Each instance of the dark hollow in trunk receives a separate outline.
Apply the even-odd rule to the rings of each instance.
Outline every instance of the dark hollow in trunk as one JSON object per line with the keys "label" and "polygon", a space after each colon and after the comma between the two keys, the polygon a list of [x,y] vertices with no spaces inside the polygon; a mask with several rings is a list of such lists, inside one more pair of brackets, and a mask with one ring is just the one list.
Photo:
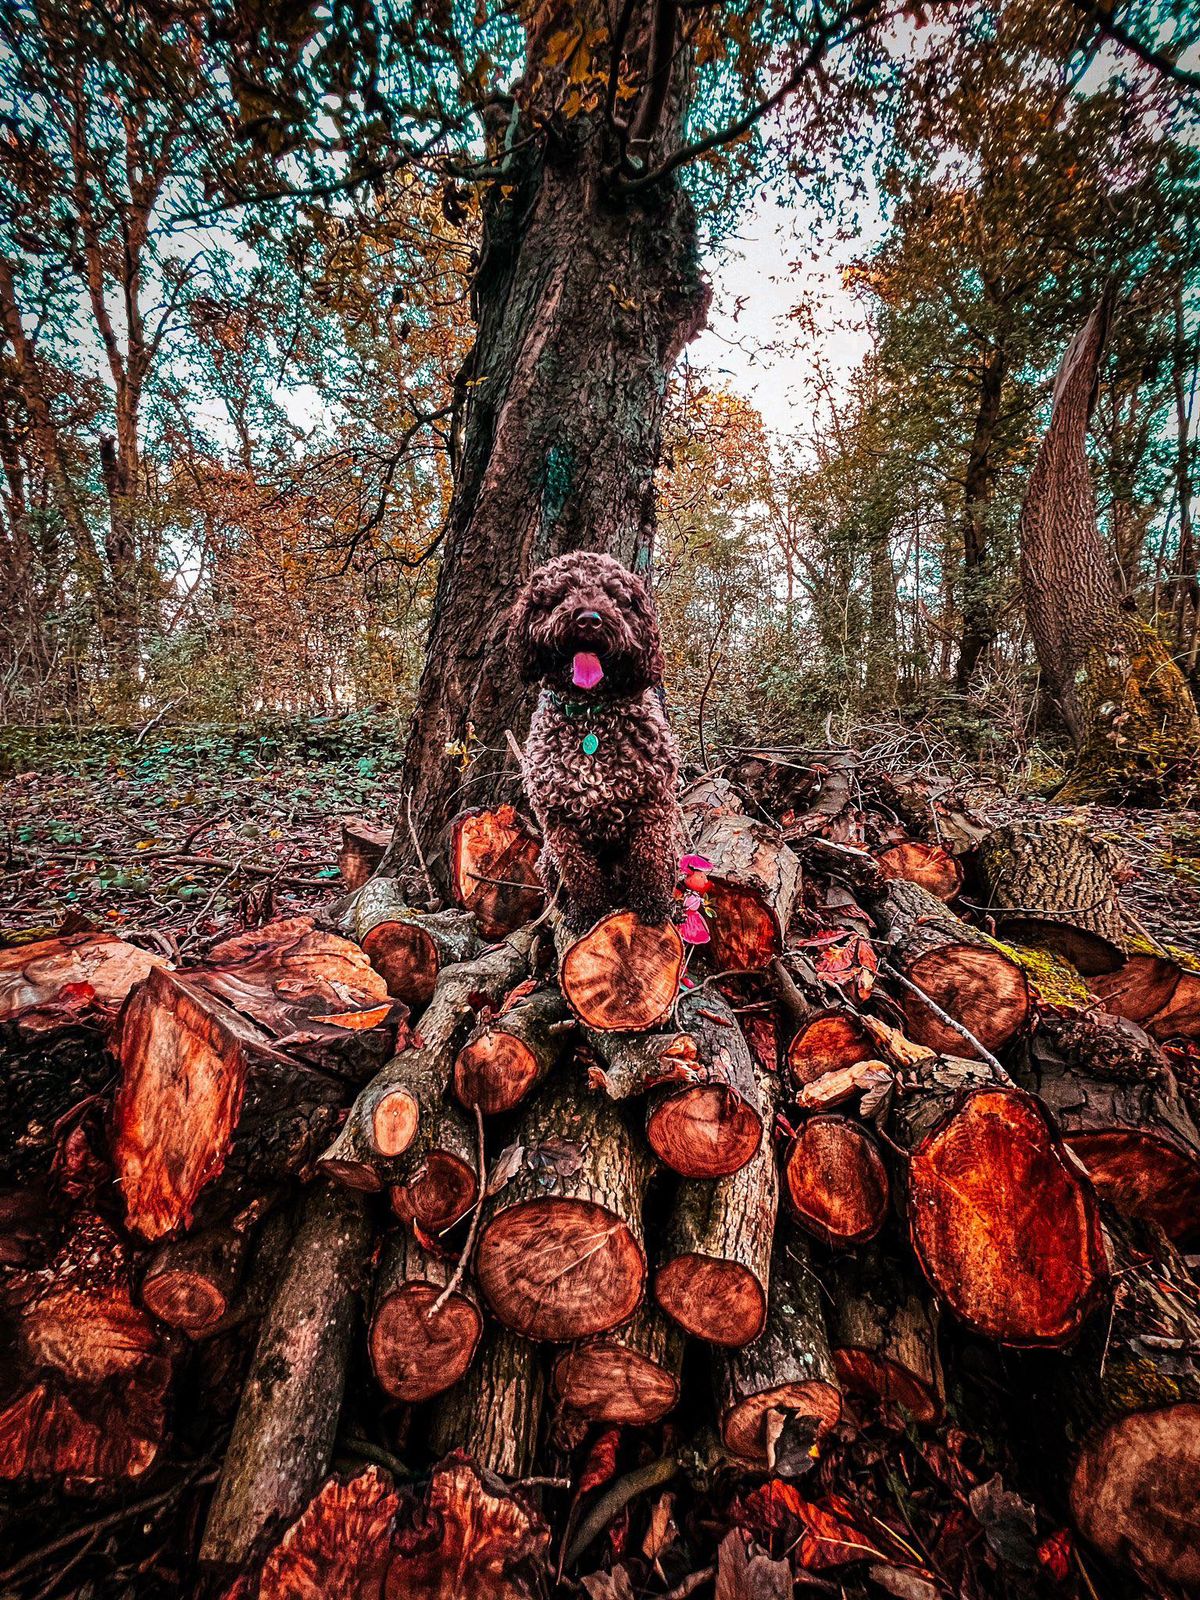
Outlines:
{"label": "dark hollow in trunk", "polygon": [[519,1168],[493,1198],[477,1246],[476,1272],[479,1285],[493,1311],[505,1325],[531,1339],[572,1340],[609,1329],[630,1316],[642,1298],[646,1273],[641,1208],[650,1165],[610,1104],[578,1083],[575,1075],[562,1075],[525,1106],[515,1138],[522,1153]]}

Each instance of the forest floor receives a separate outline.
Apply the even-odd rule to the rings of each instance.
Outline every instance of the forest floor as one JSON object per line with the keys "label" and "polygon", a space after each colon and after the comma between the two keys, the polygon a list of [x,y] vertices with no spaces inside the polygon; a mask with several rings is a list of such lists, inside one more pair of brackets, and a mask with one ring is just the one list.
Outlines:
{"label": "forest floor", "polygon": [[153,730],[139,740],[136,730],[6,730],[0,737],[0,932],[8,936],[52,933],[69,917],[82,917],[140,943],[159,946],[170,959],[194,953],[238,927],[313,908],[339,883],[335,859],[341,817],[358,814],[383,823],[392,811],[404,733],[393,717],[358,715],[242,729],[223,727]]}
{"label": "forest floor", "polygon": [[[133,730],[111,728],[0,730],[0,938],[46,936],[78,916],[175,958],[196,954],[237,929],[318,906],[339,883],[335,859],[342,817],[355,816],[386,825],[394,814],[405,729],[390,714],[356,714],[249,725]],[[866,743],[862,761],[896,773],[917,772],[933,789],[993,825],[1037,817],[1075,818],[1117,849],[1127,866],[1122,898],[1153,939],[1200,950],[1200,811],[1161,812],[1103,807],[1065,808],[1025,792],[897,729]]]}

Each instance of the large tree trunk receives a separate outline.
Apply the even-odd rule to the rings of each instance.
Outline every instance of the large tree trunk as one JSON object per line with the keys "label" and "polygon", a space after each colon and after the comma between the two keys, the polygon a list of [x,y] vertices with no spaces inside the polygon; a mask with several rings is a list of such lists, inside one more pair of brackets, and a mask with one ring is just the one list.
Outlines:
{"label": "large tree trunk", "polygon": [[1148,801],[1185,797],[1194,790],[1200,727],[1190,689],[1156,633],[1122,603],[1097,525],[1094,493],[1087,460],[1086,437],[1111,310],[1108,294],[1067,348],[1056,382],[1051,422],[1032,472],[1020,521],[1021,571],[1025,602],[1039,662],[1075,745],[1078,761],[1060,797],[1075,801],[1131,798]]}
{"label": "large tree trunk", "polygon": [[[502,175],[484,197],[484,239],[473,291],[479,333],[460,380],[459,451],[426,656],[402,779],[425,855],[438,878],[445,875],[445,828],[455,811],[483,796],[515,799],[515,774],[504,731],[522,732],[532,704],[507,659],[506,626],[511,603],[532,568],[573,548],[606,550],[639,571],[649,567],[655,528],[654,485],[667,374],[683,345],[702,325],[708,294],[699,274],[693,212],[687,196],[672,179],[621,197],[606,175],[616,153],[592,117],[576,118],[563,134],[535,140],[522,114]],[[389,871],[404,863],[412,847],[410,829],[401,827]],[[675,90],[662,125],[675,127],[680,110]]]}

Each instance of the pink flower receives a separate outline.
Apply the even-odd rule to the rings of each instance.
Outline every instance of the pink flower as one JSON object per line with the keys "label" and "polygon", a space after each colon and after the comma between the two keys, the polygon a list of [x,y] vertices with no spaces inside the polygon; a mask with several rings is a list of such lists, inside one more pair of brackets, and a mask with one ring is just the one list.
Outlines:
{"label": "pink flower", "polygon": [[706,872],[711,870],[712,864],[707,858],[692,853],[681,857],[679,863],[679,869],[681,873],[696,871]]}
{"label": "pink flower", "polygon": [[701,913],[695,909],[690,909],[680,928],[681,938],[688,944],[696,945],[709,942],[710,936],[708,927]]}
{"label": "pink flower", "polygon": [[686,911],[694,911],[699,910],[702,904],[702,898],[700,894],[695,892],[690,892],[683,898],[683,904]]}

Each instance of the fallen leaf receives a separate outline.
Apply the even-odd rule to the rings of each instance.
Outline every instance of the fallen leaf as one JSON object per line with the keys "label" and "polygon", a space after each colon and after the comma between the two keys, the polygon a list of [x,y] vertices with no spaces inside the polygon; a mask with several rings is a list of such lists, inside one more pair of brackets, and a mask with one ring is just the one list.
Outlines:
{"label": "fallen leaf", "polygon": [[399,1503],[388,1475],[373,1466],[345,1483],[330,1477],[266,1559],[258,1592],[262,1600],[322,1600],[328,1595],[346,1596],[348,1600],[370,1600],[379,1593],[392,1552],[392,1530]]}
{"label": "fallen leaf", "polygon": [[938,1600],[943,1591],[932,1581],[914,1569],[883,1564],[877,1564],[868,1568],[868,1577],[881,1588],[899,1600]]}
{"label": "fallen leaf", "polygon": [[971,1511],[983,1529],[989,1546],[1001,1559],[1022,1567],[1033,1567],[1037,1561],[1036,1516],[1033,1507],[1014,1492],[1006,1488],[1001,1475],[997,1474],[971,1491],[967,1497]]}
{"label": "fallen leaf", "polygon": [[419,1526],[398,1536],[399,1551],[389,1570],[385,1590],[387,1600],[529,1600],[539,1585],[538,1569],[550,1538],[546,1524],[517,1497],[485,1484],[475,1464],[459,1454],[448,1458],[434,1473]]}
{"label": "fallen leaf", "polygon": [[719,1548],[714,1600],[791,1600],[794,1590],[792,1572],[787,1562],[773,1560],[752,1543],[747,1547],[740,1529],[733,1529],[724,1538]]}
{"label": "fallen leaf", "polygon": [[612,1573],[598,1573],[581,1579],[582,1585],[590,1600],[635,1600],[635,1593],[630,1580],[627,1567],[622,1565],[613,1569]]}
{"label": "fallen leaf", "polygon": [[617,1453],[620,1441],[620,1429],[608,1428],[600,1435],[592,1446],[580,1478],[577,1494],[581,1496],[611,1479],[615,1474]]}
{"label": "fallen leaf", "polygon": [[362,1031],[371,1029],[386,1021],[392,1010],[391,1002],[376,1007],[354,1011],[315,1016],[311,1018],[312,1023],[328,1025],[352,1031]]}

